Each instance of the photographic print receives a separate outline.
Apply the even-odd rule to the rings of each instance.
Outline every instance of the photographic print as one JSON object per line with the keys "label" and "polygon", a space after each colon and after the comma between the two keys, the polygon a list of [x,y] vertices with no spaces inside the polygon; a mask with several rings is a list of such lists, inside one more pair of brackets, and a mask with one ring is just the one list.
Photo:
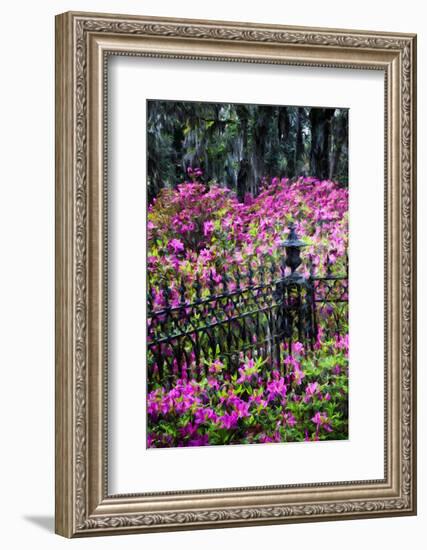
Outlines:
{"label": "photographic print", "polygon": [[[56,16],[55,339],[55,531],[65,538],[415,515],[417,511],[416,440],[416,78],[417,36],[413,34],[125,15],[69,12]],[[222,458],[239,467],[218,469]],[[173,97],[170,82],[184,83]]]}
{"label": "photographic print", "polygon": [[148,448],[261,443],[277,443],[348,439],[348,109],[310,107],[147,100],[147,198],[148,202],[147,299],[147,444]]}

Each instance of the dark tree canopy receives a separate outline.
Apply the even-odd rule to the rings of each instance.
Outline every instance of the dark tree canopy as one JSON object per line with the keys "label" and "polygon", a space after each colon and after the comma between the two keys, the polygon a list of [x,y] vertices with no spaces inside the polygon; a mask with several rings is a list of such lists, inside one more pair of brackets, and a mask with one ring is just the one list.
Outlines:
{"label": "dark tree canopy", "polygon": [[312,176],[322,179],[333,179],[344,185],[348,185],[348,109],[194,102],[149,100],[147,104],[147,172],[148,194],[150,202],[164,186],[171,188],[185,179],[187,167],[201,167],[206,181],[215,181],[235,190],[241,201],[246,193],[258,195],[262,178]]}

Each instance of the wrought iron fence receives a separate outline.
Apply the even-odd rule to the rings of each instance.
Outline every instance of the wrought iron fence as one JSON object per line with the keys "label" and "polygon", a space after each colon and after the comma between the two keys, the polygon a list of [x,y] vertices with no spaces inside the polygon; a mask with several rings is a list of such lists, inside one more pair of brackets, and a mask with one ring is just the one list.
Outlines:
{"label": "wrought iron fence", "polygon": [[[248,354],[254,358],[261,356],[267,364],[276,367],[284,373],[286,355],[292,354],[292,344],[298,341],[311,348],[315,344],[319,329],[319,323],[322,318],[322,329],[328,338],[340,332],[348,314],[348,273],[333,274],[329,258],[325,276],[314,276],[312,269],[308,278],[298,274],[297,269],[301,262],[300,251],[304,244],[296,236],[295,229],[291,227],[290,237],[283,243],[286,253],[278,263],[267,257],[255,274],[250,265],[245,273],[236,272],[232,277],[223,272],[220,284],[215,281],[212,271],[203,291],[200,280],[196,278],[194,285],[195,299],[188,301],[186,297],[186,287],[182,281],[179,290],[179,299],[171,300],[171,289],[166,285],[161,288],[163,307],[154,307],[153,300],[154,289],[149,288],[148,303],[147,341],[149,374],[147,378],[149,390],[157,383],[169,388],[177,378],[185,377],[197,379],[208,374],[209,365],[218,358],[231,374],[237,371],[243,355]],[[286,267],[292,272],[286,276]]]}

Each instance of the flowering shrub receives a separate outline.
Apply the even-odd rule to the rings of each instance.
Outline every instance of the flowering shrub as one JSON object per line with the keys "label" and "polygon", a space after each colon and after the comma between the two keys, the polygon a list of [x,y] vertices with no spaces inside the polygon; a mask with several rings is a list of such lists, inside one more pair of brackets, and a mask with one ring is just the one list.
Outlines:
{"label": "flowering shrub", "polygon": [[[167,284],[170,305],[174,307],[194,300],[198,291],[201,297],[209,295],[213,285],[221,285],[226,272],[228,288],[232,290],[242,273],[250,269],[255,283],[259,282],[259,274],[266,257],[280,261],[283,255],[281,243],[287,236],[289,222],[295,222],[297,233],[306,243],[300,272],[308,277],[310,268],[318,275],[324,275],[328,265],[341,272],[345,267],[348,235],[348,190],[331,181],[320,181],[313,178],[301,178],[295,182],[274,178],[255,199],[247,194],[244,203],[239,203],[231,190],[217,185],[206,186],[198,181],[202,171],[196,168],[189,173],[191,180],[171,189],[163,189],[148,209],[148,273],[153,311],[160,310],[166,305],[163,289]],[[193,353],[191,368],[180,375],[176,366],[177,381],[170,389],[154,381],[157,368],[154,358],[149,356],[148,378],[154,388],[147,396],[148,430],[147,441],[148,447],[165,447],[336,439],[346,439],[348,435],[348,327],[346,315],[341,316],[339,333],[326,330],[331,322],[332,312],[323,307],[320,315],[318,337],[314,349],[308,351],[300,341],[293,344],[292,354],[286,354],[285,365],[275,365],[251,352],[240,353],[240,365],[237,372],[231,372],[225,360],[212,357],[203,359],[204,364],[196,365]]]}

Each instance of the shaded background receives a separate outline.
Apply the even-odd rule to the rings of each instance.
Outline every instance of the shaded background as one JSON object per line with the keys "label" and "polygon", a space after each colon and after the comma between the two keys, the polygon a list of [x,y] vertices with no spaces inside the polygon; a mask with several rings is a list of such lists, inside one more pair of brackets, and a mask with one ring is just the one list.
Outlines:
{"label": "shaded background", "polygon": [[245,193],[258,194],[262,178],[283,177],[314,176],[320,179],[332,179],[344,185],[348,185],[348,109],[219,103],[147,100],[147,171],[148,197],[150,202],[163,187],[172,187],[186,179],[186,167],[202,167],[205,179],[219,182],[236,191],[239,200],[243,200]]}

